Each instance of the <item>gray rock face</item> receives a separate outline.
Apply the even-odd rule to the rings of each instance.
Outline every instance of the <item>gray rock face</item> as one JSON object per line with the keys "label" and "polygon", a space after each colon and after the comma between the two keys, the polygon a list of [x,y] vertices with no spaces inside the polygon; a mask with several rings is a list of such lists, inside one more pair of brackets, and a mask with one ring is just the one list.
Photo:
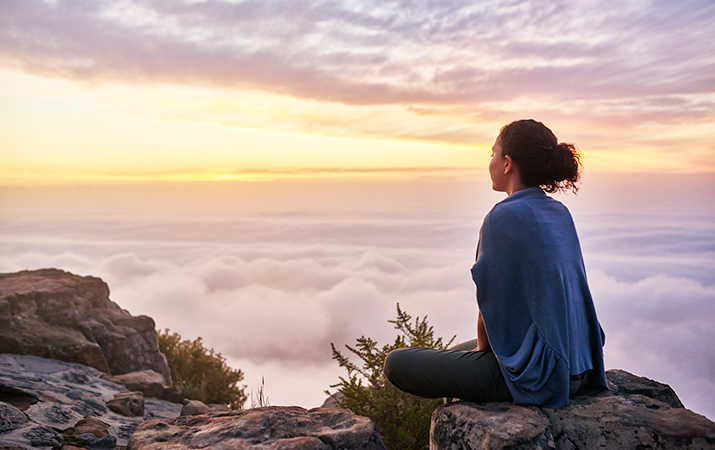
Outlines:
{"label": "gray rock face", "polygon": [[125,446],[135,428],[144,420],[177,417],[180,413],[182,405],[151,398],[143,399],[141,393],[135,393],[134,397],[142,397],[144,404],[143,417],[128,417],[116,413],[106,406],[117,394],[128,393],[124,386],[101,379],[101,372],[91,367],[25,355],[0,354],[0,447],[35,448],[50,449],[68,443],[96,448],[112,448]]}
{"label": "gray rock face", "polygon": [[167,383],[171,384],[170,372],[164,356],[159,352],[154,321],[146,316],[132,316],[109,299],[109,288],[101,279],[93,277],[82,277],[53,268],[34,271],[0,274],[0,353],[24,354],[83,364],[114,375],[149,369],[161,374]]}
{"label": "gray rock face", "polygon": [[433,415],[430,437],[430,449],[488,449],[539,450],[554,449],[555,445],[548,418],[538,408],[517,406],[509,403],[493,403],[482,405],[466,402],[446,407],[438,408]]}
{"label": "gray rock face", "polygon": [[123,385],[131,391],[137,391],[142,392],[145,397],[151,397],[176,403],[182,403],[185,398],[185,391],[183,386],[166,386],[166,382],[162,375],[152,370],[143,370],[114,376],[105,375],[102,378],[108,381]]}
{"label": "gray rock face", "polygon": [[0,433],[2,433],[22,427],[28,420],[24,413],[10,404],[2,402],[0,402]]}
{"label": "gray rock face", "polygon": [[669,386],[622,371],[608,371],[607,376],[611,390],[575,396],[564,409],[553,409],[517,406],[505,403],[479,404],[465,402],[438,408],[432,416],[430,450],[505,449],[548,449],[571,450],[600,448],[613,449],[715,449],[715,423],[685,408]]}
{"label": "gray rock face", "polygon": [[296,450],[386,450],[371,421],[367,418],[339,408],[327,409],[316,408],[309,411],[299,407],[265,407],[248,410],[180,417],[163,421],[154,420],[148,421],[139,426],[131,438],[127,450],[156,450],[170,448],[174,450],[208,448],[245,449],[250,448]]}

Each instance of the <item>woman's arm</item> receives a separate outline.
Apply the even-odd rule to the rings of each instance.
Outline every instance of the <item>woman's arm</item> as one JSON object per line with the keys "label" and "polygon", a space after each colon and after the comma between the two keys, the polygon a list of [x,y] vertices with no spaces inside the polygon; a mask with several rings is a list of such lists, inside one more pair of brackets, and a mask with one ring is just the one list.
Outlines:
{"label": "woman's arm", "polygon": [[486,351],[491,349],[488,336],[486,330],[481,312],[480,310],[478,317],[477,330],[477,346],[475,351]]}

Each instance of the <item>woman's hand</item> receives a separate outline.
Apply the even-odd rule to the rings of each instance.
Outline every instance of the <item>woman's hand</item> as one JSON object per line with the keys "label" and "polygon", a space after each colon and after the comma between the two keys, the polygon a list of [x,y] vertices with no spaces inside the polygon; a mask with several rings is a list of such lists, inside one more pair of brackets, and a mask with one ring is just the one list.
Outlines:
{"label": "woman's hand", "polygon": [[483,318],[480,310],[478,317],[477,330],[477,348],[473,351],[486,351],[491,349]]}

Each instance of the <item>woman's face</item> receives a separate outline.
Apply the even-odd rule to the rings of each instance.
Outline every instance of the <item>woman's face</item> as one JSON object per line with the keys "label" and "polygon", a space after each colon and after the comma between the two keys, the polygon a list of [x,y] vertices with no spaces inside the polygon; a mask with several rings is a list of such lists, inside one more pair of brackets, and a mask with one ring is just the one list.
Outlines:
{"label": "woman's face", "polygon": [[507,176],[505,172],[507,161],[502,154],[502,150],[500,141],[500,137],[498,137],[495,142],[494,146],[492,148],[492,158],[489,165],[489,171],[492,182],[492,187],[495,191],[504,192],[507,190]]}

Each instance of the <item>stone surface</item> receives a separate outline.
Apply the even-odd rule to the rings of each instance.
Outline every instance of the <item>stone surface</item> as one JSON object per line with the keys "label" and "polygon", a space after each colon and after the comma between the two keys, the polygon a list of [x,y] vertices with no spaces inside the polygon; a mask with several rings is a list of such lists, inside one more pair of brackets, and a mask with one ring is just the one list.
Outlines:
{"label": "stone surface", "polygon": [[612,392],[617,395],[622,394],[637,394],[664,402],[673,408],[685,408],[672,388],[668,385],[647,378],[634,375],[622,370],[609,370],[607,374],[607,378],[609,382],[609,387]]}
{"label": "stone surface", "polygon": [[4,402],[0,402],[0,433],[2,433],[19,428],[25,424],[28,420],[24,413],[10,404]]}
{"label": "stone surface", "polygon": [[106,375],[101,378],[124,386],[131,391],[138,391],[143,393],[145,397],[152,397],[176,403],[182,403],[185,398],[185,391],[183,387],[167,386],[163,376],[152,370],[142,370],[114,376]]}
{"label": "stone surface", "polygon": [[115,413],[130,417],[144,417],[144,395],[140,392],[121,392],[116,394],[115,394],[113,399],[107,402],[107,407]]}
{"label": "stone surface", "polygon": [[40,402],[30,406],[25,412],[29,419],[36,423],[50,428],[63,430],[72,427],[84,417],[72,410],[72,405],[63,404],[51,402]]}
{"label": "stone surface", "polygon": [[25,354],[87,365],[109,374],[121,374],[148,369],[158,372],[171,385],[170,373],[165,357],[159,351],[154,321],[146,316],[132,316],[109,299],[109,288],[100,278],[84,277],[54,269],[0,274],[0,353]]}
{"label": "stone surface", "polygon": [[660,401],[636,394],[629,396],[619,396],[613,395],[575,398],[569,406],[561,410],[542,410],[550,420],[558,449],[607,448],[687,449],[715,449],[715,424],[706,418],[684,408],[673,408]]}
{"label": "stone surface", "polygon": [[[120,448],[126,445],[134,429],[145,419],[162,419],[179,416],[182,405],[153,398],[144,399],[144,417],[126,417],[111,411],[106,405],[117,393],[128,392],[124,386],[101,379],[102,372],[87,366],[25,355],[0,354],[0,450],[5,446],[18,446],[22,448],[50,448],[59,446],[64,440],[63,435],[70,437],[65,443],[79,446],[81,436],[83,445],[98,448]],[[96,420],[106,425],[107,434],[101,437],[85,427],[87,423],[97,424]]]}
{"label": "stone surface", "polygon": [[329,450],[345,449],[358,450],[377,450],[386,448],[369,419],[340,408],[327,409],[317,408],[309,411],[299,407],[265,407],[248,410],[180,417],[163,421],[149,420],[140,425],[129,441],[128,450],[156,450],[170,448],[174,450],[208,448],[240,449]]}
{"label": "stone surface", "polygon": [[437,409],[433,415],[430,433],[430,449],[511,449],[515,450],[528,449],[554,449],[555,445],[548,418],[537,407],[521,407],[508,403],[490,403],[482,405],[466,402]]}
{"label": "stone surface", "polygon": [[109,434],[109,425],[96,418],[88,417],[79,421],[74,427],[67,430],[62,434],[65,442],[64,450],[70,445],[74,443],[77,447],[98,448],[115,448],[117,439]]}
{"label": "stone surface", "polygon": [[212,408],[200,401],[196,400],[185,400],[181,411],[180,416],[190,416],[195,415],[208,414],[214,412],[213,408]]}
{"label": "stone surface", "polygon": [[61,446],[64,442],[63,437],[57,432],[51,428],[37,425],[32,425],[32,422],[28,422],[28,425],[0,435],[0,446],[18,447],[24,449],[36,449],[49,450]]}
{"label": "stone surface", "polygon": [[562,409],[523,407],[505,403],[479,404],[465,402],[438,408],[433,415],[430,450],[493,449],[549,449],[570,450],[600,448],[615,449],[715,449],[715,423],[685,408],[672,390],[666,385],[622,371],[607,371],[610,390],[592,391],[572,398],[569,405]]}

